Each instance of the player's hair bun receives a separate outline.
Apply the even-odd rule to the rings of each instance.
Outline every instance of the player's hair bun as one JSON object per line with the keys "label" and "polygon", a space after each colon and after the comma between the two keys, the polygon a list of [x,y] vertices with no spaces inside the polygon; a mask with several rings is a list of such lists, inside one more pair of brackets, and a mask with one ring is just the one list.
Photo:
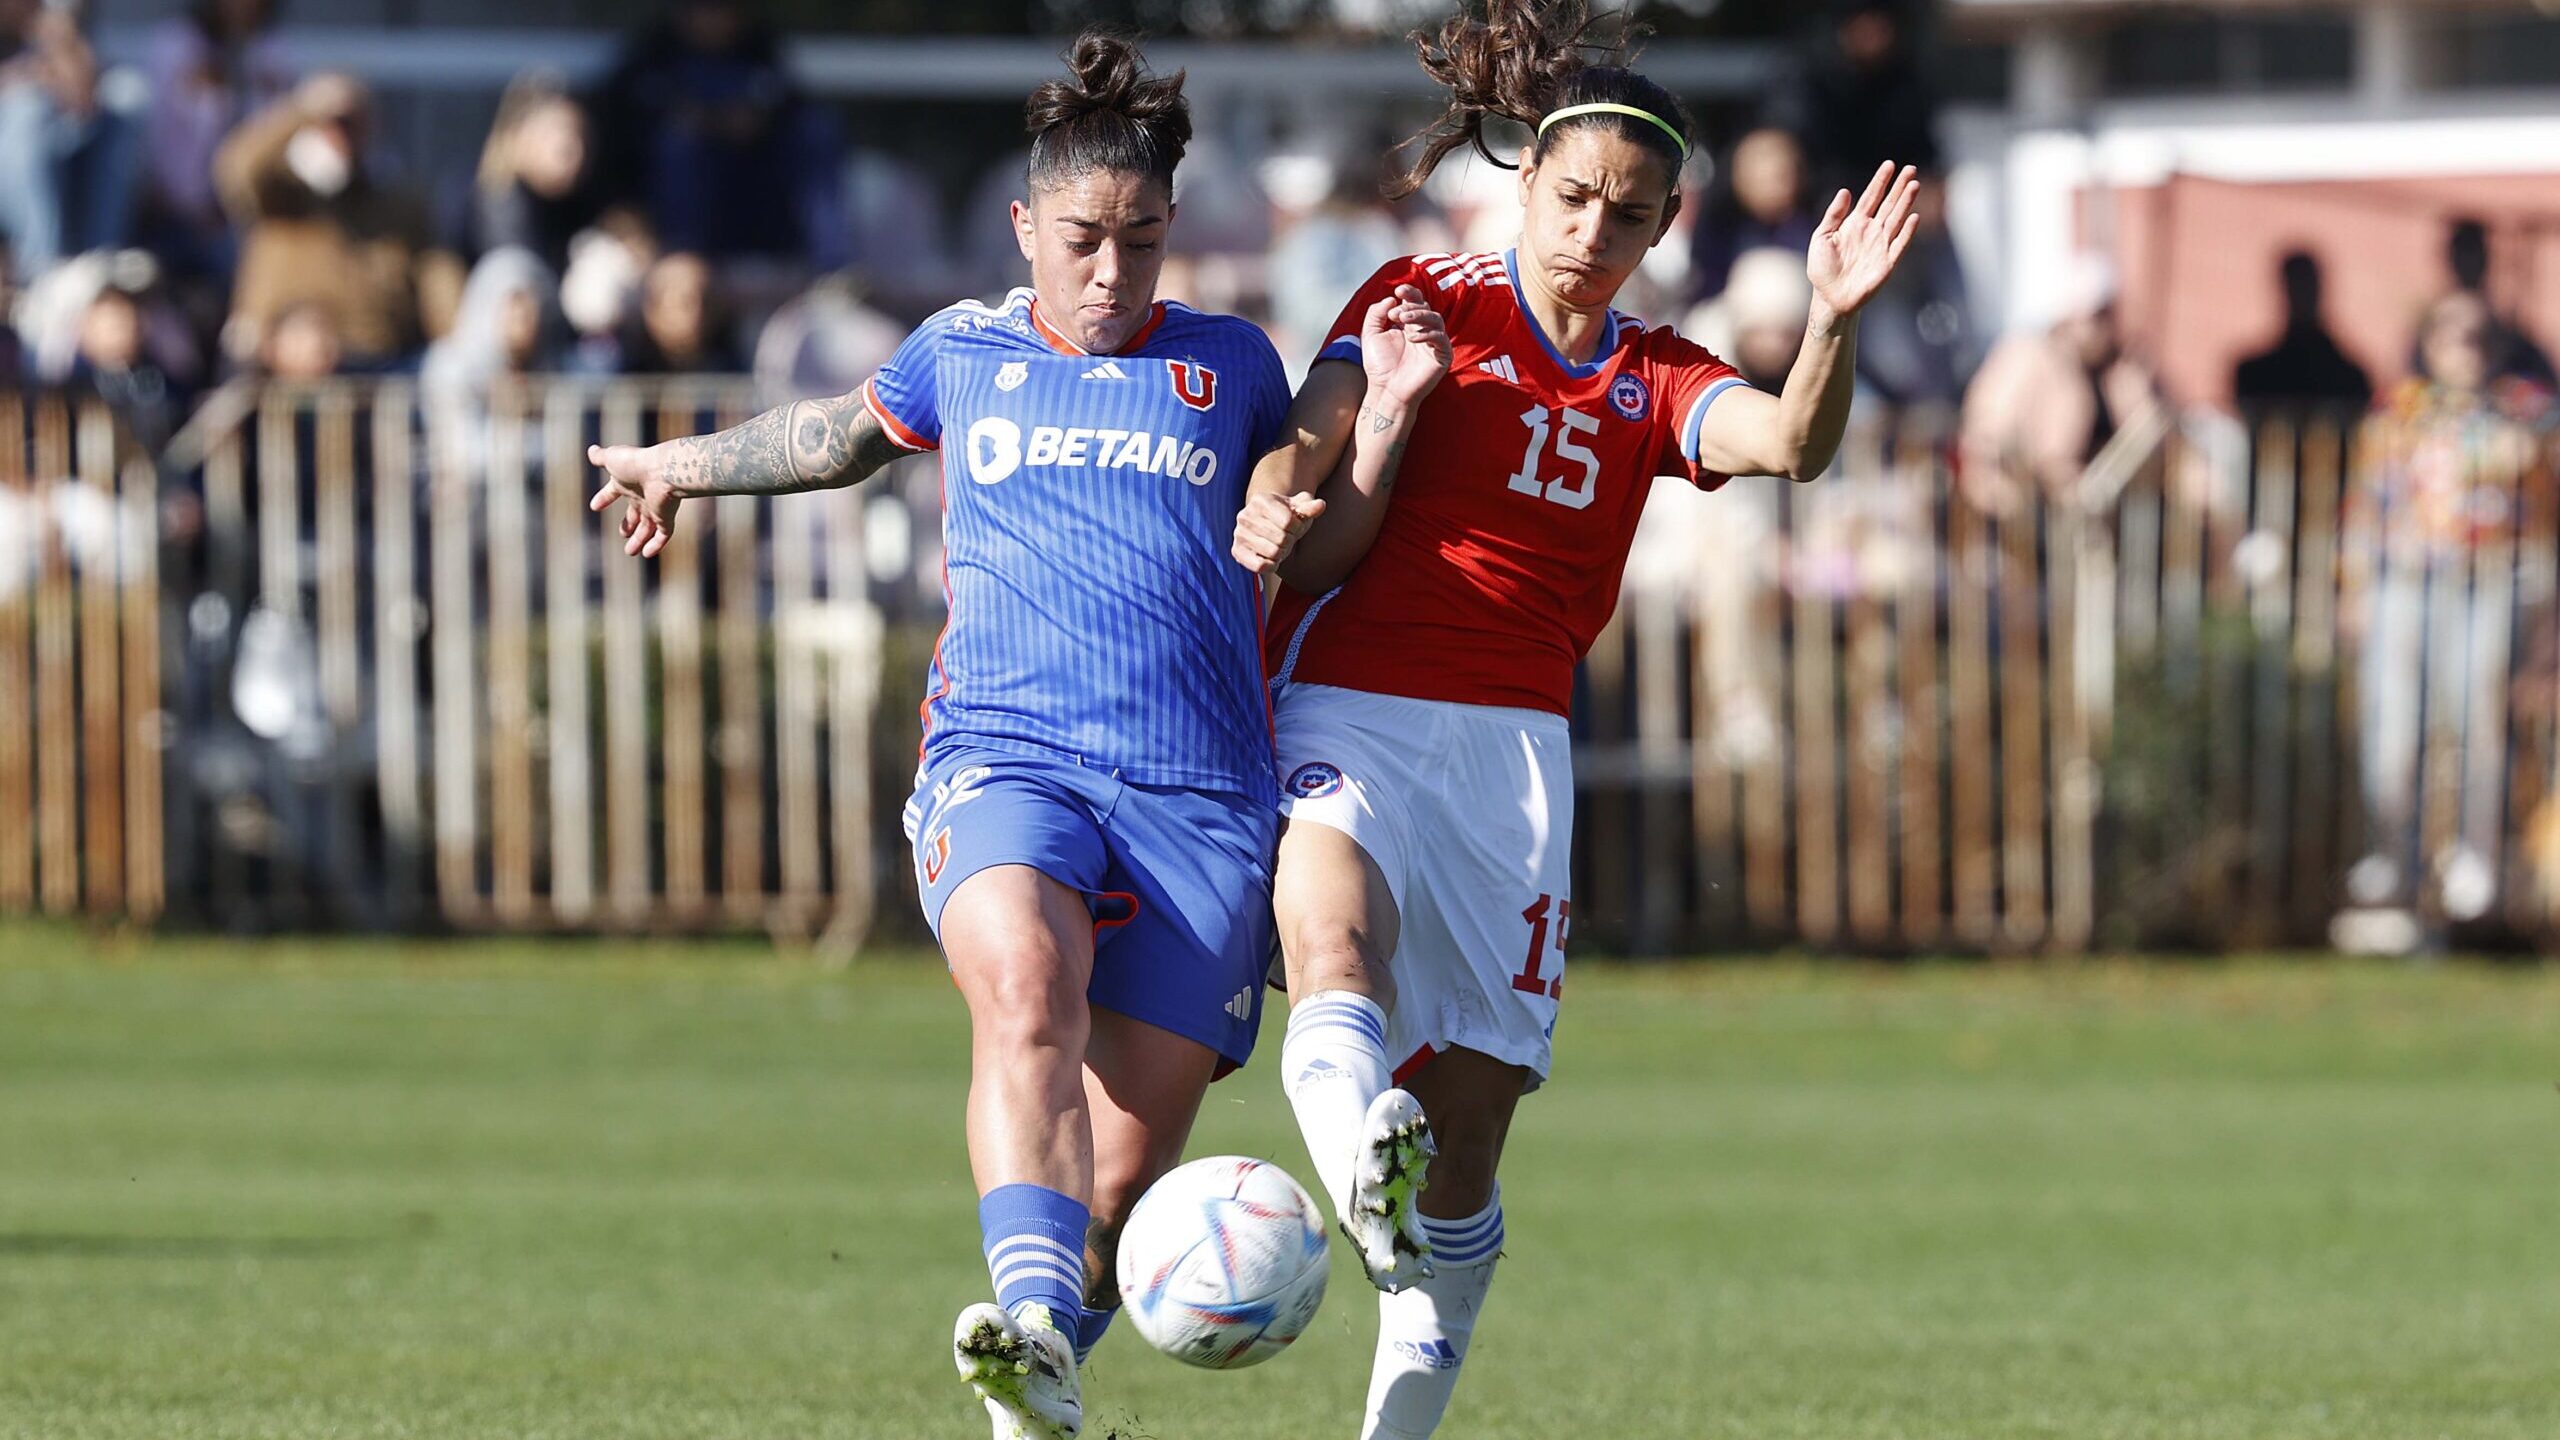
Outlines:
{"label": "player's hair bun", "polygon": [[[1410,36],[1425,74],[1449,92],[1448,109],[1414,139],[1423,147],[1414,164],[1385,188],[1390,199],[1416,192],[1444,157],[1468,145],[1493,164],[1511,169],[1511,163],[1491,150],[1484,133],[1488,119],[1509,119],[1535,132],[1548,113],[1572,105],[1598,100],[1631,105],[1659,116],[1686,136],[1691,126],[1678,101],[1659,86],[1623,66],[1630,48],[1646,33],[1643,26],[1621,24],[1600,35],[1587,0],[1487,0],[1481,17],[1464,8],[1435,31],[1417,31]],[[1668,135],[1638,118],[1603,114],[1571,117],[1554,130],[1585,124],[1604,125],[1668,156],[1676,177],[1682,157]],[[1538,134],[1535,143],[1543,154],[1549,134]]]}
{"label": "player's hair bun", "polygon": [[1043,83],[1028,96],[1025,108],[1026,129],[1035,137],[1028,177],[1034,188],[1095,169],[1135,172],[1169,182],[1193,132],[1181,72],[1162,77],[1150,74],[1134,41],[1105,32],[1089,30],[1077,38],[1065,56],[1071,75]]}

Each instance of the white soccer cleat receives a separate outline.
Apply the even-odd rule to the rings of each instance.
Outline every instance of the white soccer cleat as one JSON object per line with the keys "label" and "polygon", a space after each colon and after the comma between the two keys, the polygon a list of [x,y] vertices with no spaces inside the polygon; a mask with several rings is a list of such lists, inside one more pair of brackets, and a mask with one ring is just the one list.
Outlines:
{"label": "white soccer cleat", "polygon": [[1417,1204],[1436,1145],[1419,1101],[1408,1091],[1393,1087],[1376,1096],[1367,1113],[1360,1152],[1355,1160],[1350,1206],[1338,1217],[1342,1230],[1354,1247],[1374,1287],[1388,1293],[1397,1293],[1433,1275],[1430,1245],[1423,1232]]}
{"label": "white soccer cleat", "polygon": [[953,1343],[956,1369],[984,1401],[994,1425],[994,1440],[1076,1440],[1082,1421],[1079,1381],[1072,1346],[1045,1306],[1026,1306],[1020,1321],[997,1305],[982,1302],[965,1308],[958,1318]]}

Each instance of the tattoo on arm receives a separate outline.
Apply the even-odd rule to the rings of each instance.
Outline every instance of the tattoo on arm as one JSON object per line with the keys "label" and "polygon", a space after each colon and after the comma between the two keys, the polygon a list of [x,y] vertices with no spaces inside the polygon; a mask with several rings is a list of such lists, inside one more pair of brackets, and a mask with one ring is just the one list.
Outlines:
{"label": "tattoo on arm", "polygon": [[[1410,435],[1392,441],[1384,453],[1378,485],[1381,491],[1392,488],[1396,480],[1402,455]],[[1363,405],[1358,418],[1367,422],[1368,432],[1373,435],[1383,433],[1395,425],[1394,418]]]}
{"label": "tattoo on arm", "polygon": [[854,392],[832,398],[789,402],[725,431],[675,442],[666,474],[681,495],[696,496],[731,494],[779,495],[854,484],[904,454]]}

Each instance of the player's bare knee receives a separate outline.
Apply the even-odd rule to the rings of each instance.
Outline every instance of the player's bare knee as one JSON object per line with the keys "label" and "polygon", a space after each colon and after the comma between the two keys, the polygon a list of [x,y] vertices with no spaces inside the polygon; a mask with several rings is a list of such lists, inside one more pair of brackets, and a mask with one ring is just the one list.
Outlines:
{"label": "player's bare knee", "polygon": [[1080,1057],[1084,1052],[1090,1029],[1090,1013],[1082,991],[1059,958],[1033,952],[983,966],[969,988],[973,1025],[983,1037],[1014,1051],[1055,1050]]}

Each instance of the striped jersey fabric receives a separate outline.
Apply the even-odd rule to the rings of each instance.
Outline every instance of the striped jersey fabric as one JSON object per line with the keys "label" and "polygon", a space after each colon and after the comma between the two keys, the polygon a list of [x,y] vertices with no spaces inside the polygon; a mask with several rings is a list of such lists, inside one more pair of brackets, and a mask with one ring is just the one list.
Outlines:
{"label": "striped jersey fabric", "polygon": [[1142,784],[1225,791],[1276,803],[1269,710],[1260,677],[1259,587],[1230,554],[1234,524],[1255,461],[1280,442],[1289,395],[1282,365],[1265,334],[1248,322],[1164,301],[1115,354],[1087,354],[1049,323],[1026,288],[994,306],[967,301],[939,312],[913,332],[863,390],[864,403],[902,446],[942,452],[947,620],[927,679],[923,753],[960,743],[1054,755]]}

